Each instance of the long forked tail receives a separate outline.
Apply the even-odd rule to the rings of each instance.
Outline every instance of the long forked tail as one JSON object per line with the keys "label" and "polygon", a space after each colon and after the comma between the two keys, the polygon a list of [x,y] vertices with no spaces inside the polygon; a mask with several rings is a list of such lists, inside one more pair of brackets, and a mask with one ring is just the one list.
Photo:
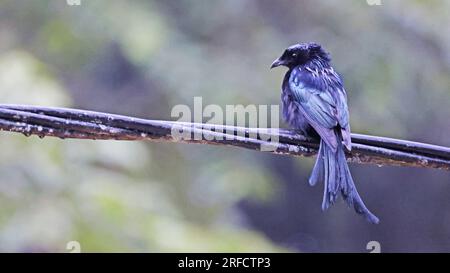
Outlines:
{"label": "long forked tail", "polygon": [[310,185],[314,185],[318,182],[324,182],[324,193],[322,205],[322,209],[325,210],[329,208],[337,199],[339,191],[341,192],[344,199],[348,204],[349,206],[353,206],[356,212],[363,215],[369,222],[377,224],[379,220],[375,215],[368,210],[357,191],[348,166],[341,141],[338,141],[337,151],[335,153],[322,139],[316,161],[316,162],[309,180]]}

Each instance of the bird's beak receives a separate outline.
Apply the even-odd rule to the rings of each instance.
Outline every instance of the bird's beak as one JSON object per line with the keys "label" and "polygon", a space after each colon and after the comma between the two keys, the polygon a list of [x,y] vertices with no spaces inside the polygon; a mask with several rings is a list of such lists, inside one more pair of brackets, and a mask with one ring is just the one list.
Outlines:
{"label": "bird's beak", "polygon": [[284,64],[284,62],[279,58],[277,59],[271,64],[270,69],[277,67]]}

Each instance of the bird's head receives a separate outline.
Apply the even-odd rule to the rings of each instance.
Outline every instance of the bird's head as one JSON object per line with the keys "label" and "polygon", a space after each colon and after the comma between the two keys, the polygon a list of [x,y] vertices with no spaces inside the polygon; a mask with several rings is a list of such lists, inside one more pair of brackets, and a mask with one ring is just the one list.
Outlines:
{"label": "bird's head", "polygon": [[270,68],[281,66],[285,66],[289,68],[295,67],[295,66],[304,64],[315,59],[326,62],[329,62],[330,60],[329,54],[317,43],[302,43],[296,44],[291,46],[286,49],[280,57],[273,62]]}

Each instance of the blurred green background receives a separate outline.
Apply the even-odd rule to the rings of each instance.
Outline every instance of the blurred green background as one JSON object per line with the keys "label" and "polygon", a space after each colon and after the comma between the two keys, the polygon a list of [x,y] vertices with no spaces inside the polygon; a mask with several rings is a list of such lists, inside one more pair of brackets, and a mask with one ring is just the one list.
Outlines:
{"label": "blurred green background", "polygon": [[[65,0],[51,1],[1,0],[0,5],[0,102],[81,108],[155,119],[169,119],[172,106],[179,104],[193,105],[193,96],[202,96],[204,104],[279,104],[283,69],[269,71],[268,66],[288,46],[296,42],[317,41],[331,52],[335,68],[343,75],[348,93],[353,132],[394,137],[450,146],[450,32],[450,1],[407,1],[381,0],[382,6],[371,6],[365,1],[302,1],[238,0],[216,1],[198,0],[130,1],[82,0],[80,6],[69,6]],[[382,219],[380,225],[370,225],[340,201],[328,211],[321,213],[322,188],[306,185],[314,159],[293,158],[232,148],[195,145],[140,142],[92,141],[28,138],[18,134],[0,132],[0,251],[50,251],[65,252],[67,242],[77,240],[85,252],[134,252],[235,251],[366,252],[367,241],[380,241],[382,251],[450,251],[450,173],[438,170],[351,165],[351,169],[359,190],[368,207]]]}

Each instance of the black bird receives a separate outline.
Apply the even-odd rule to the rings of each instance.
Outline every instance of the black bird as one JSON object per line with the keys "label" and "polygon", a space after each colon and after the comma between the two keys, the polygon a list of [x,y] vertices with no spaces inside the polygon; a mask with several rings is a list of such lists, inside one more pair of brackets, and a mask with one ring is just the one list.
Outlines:
{"label": "black bird", "polygon": [[347,96],[341,78],[330,65],[331,59],[329,55],[318,43],[302,43],[293,45],[286,49],[282,55],[272,63],[271,68],[279,66],[285,66],[289,69],[284,78],[282,85],[282,100],[283,116],[287,123],[294,128],[302,131],[305,135],[320,138],[320,145],[315,165],[309,180],[309,185],[314,185],[318,182],[324,182],[324,193],[322,205],[323,210],[328,209],[336,200],[340,191],[349,206],[353,206],[356,212],[363,215],[369,222],[378,223],[379,219],[367,209],[357,191],[348,167],[344,151],[344,146],[349,152],[351,148],[351,140]]}

